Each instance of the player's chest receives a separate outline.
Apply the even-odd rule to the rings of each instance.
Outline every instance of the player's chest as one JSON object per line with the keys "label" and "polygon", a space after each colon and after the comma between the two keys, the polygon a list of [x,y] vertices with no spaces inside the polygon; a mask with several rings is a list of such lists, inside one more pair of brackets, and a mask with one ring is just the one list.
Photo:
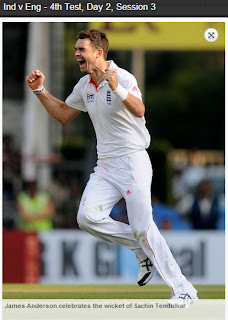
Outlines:
{"label": "player's chest", "polygon": [[104,114],[112,114],[117,111],[116,110],[118,103],[115,95],[112,91],[108,85],[104,86],[103,86],[97,90],[94,88],[89,88],[85,91],[83,99],[86,106],[87,110],[90,115],[100,112]]}

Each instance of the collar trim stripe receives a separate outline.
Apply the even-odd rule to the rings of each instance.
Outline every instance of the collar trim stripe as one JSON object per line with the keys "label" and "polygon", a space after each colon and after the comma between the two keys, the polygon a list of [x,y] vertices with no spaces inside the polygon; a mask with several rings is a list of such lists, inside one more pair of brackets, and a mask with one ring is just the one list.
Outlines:
{"label": "collar trim stripe", "polygon": [[94,85],[97,91],[98,86],[97,85],[92,78],[91,78],[89,82],[90,83]]}

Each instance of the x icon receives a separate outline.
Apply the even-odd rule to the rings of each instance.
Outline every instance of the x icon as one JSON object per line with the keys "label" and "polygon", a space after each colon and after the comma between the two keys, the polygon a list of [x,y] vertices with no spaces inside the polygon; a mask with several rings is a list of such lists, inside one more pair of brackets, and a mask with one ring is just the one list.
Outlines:
{"label": "x icon", "polygon": [[206,30],[204,34],[205,40],[209,42],[215,42],[218,38],[218,32],[217,30],[213,28],[210,28]]}
{"label": "x icon", "polygon": [[208,37],[209,39],[212,38],[214,39],[215,38],[214,33],[215,32],[210,33],[212,32],[208,32]]}

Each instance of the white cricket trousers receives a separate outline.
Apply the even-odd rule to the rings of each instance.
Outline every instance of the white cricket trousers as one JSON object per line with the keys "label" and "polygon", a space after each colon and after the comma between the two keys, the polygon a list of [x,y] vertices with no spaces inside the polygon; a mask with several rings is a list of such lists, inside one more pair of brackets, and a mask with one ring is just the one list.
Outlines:
{"label": "white cricket trousers", "polygon": [[[190,282],[185,278],[172,255],[170,250],[165,240],[154,223],[152,214],[151,197],[152,168],[148,153],[144,150],[125,155],[121,157],[98,160],[97,165],[92,173],[82,196],[77,218],[80,228],[101,239],[124,246],[134,251],[139,261],[149,258],[155,266],[160,275],[171,289],[171,294],[176,295],[186,290],[193,298],[197,292]],[[110,217],[110,213],[113,207],[123,196],[126,202],[129,225],[114,220]]]}

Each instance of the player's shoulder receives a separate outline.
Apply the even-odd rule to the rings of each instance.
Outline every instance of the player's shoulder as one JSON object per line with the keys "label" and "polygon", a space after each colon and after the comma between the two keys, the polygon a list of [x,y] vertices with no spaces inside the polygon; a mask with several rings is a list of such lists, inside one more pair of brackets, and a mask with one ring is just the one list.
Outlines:
{"label": "player's shoulder", "polygon": [[118,67],[118,74],[121,79],[127,81],[134,81],[136,80],[133,74],[132,74],[128,71],[122,68]]}
{"label": "player's shoulder", "polygon": [[78,82],[79,85],[85,87],[83,86],[89,82],[89,75],[88,74],[80,78],[80,80]]}
{"label": "player's shoulder", "polygon": [[86,85],[89,81],[89,75],[84,75],[86,76],[81,77],[77,83],[75,84],[74,88],[75,90],[80,89],[86,88],[85,87]]}
{"label": "player's shoulder", "polygon": [[118,70],[118,77],[121,82],[121,80],[126,81],[136,81],[136,80],[133,74],[132,74],[128,71],[127,70],[122,68],[118,66],[112,61],[110,67],[111,68],[113,67]]}

